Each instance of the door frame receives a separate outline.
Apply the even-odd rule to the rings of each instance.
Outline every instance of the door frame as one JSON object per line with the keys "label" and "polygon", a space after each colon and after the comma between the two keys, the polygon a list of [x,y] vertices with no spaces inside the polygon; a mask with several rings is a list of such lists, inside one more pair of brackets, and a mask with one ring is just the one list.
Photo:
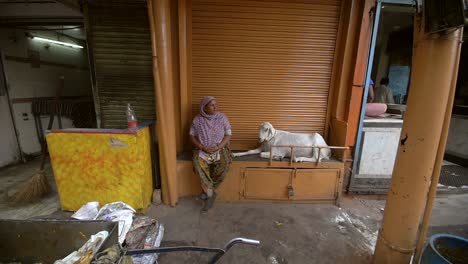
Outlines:
{"label": "door frame", "polygon": [[355,176],[357,173],[358,166],[360,162],[361,151],[363,144],[363,128],[365,116],[365,111],[367,104],[367,98],[369,90],[370,82],[370,77],[372,72],[374,60],[377,37],[379,31],[380,18],[383,4],[389,4],[400,5],[413,6],[417,5],[417,0],[377,0],[376,5],[373,25],[372,29],[371,40],[369,51],[368,61],[366,69],[365,84],[363,93],[357,132],[356,137],[355,147],[353,155],[353,162],[350,180],[348,185],[347,192],[352,192],[354,188],[355,182]]}
{"label": "door frame", "polygon": [[0,48],[0,72],[3,76],[4,83],[5,87],[5,96],[7,100],[9,111],[9,115],[11,119],[12,124],[17,148],[16,147],[18,154],[20,161],[26,162],[21,147],[19,139],[19,131],[18,133],[16,122],[15,122],[13,105],[12,105],[9,93],[9,84],[6,71],[4,53]]}

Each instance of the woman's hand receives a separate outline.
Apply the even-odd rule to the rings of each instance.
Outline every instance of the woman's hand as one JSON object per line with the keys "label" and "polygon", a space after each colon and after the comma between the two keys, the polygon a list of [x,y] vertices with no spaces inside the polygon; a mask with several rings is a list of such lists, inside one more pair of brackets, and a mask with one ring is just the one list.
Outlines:
{"label": "woman's hand", "polygon": [[204,146],[203,151],[210,153],[213,153],[217,151],[218,149],[218,147],[216,146],[212,147],[205,147]]}

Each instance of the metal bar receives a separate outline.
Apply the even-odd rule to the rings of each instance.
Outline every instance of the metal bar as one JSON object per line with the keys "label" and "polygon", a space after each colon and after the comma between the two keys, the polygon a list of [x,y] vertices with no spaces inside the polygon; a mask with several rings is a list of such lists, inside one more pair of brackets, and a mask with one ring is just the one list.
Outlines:
{"label": "metal bar", "polygon": [[354,176],[358,166],[357,157],[359,157],[361,149],[362,134],[364,117],[365,117],[365,111],[367,103],[367,98],[369,89],[370,81],[370,77],[372,70],[374,59],[375,50],[379,25],[380,15],[381,13],[382,1],[378,0],[377,3],[374,22],[373,25],[369,56],[368,59],[368,67],[367,65],[365,84],[362,100],[357,134],[356,139],[354,155],[353,154],[354,159],[349,189],[353,188]]}
{"label": "metal bar", "polygon": [[215,252],[219,254],[220,253],[224,254],[225,250],[224,249],[216,248],[200,247],[194,246],[179,246],[177,247],[164,247],[156,248],[144,249],[128,250],[124,252],[124,255],[130,256],[135,255],[153,254],[162,253],[176,252],[185,251],[206,252]]}
{"label": "metal bar", "polygon": [[88,59],[88,63],[89,71],[91,82],[91,88],[93,99],[96,123],[96,128],[101,128],[102,124],[101,108],[99,94],[99,88],[97,83],[96,72],[96,66],[95,68],[96,63],[94,53],[93,38],[93,34],[92,30],[93,30],[90,20],[90,16],[89,5],[88,1],[85,1],[83,6],[84,10],[84,26],[86,34],[86,38],[87,40],[86,44]]}
{"label": "metal bar", "polygon": [[269,159],[269,164],[271,167],[272,163],[272,150],[273,146],[270,146],[270,150],[269,155],[270,156]]}
{"label": "metal bar", "polygon": [[260,241],[256,240],[241,238],[234,238],[225,245],[224,250],[222,253],[220,252],[215,255],[211,260],[209,263],[211,264],[215,264],[225,253],[231,249],[234,245],[239,243],[251,245],[259,245],[260,243]]}
{"label": "metal bar", "polygon": [[318,155],[316,161],[316,165],[318,165],[320,160],[320,156],[321,150],[323,148],[319,147],[318,149],[319,149]]}
{"label": "metal bar", "polygon": [[316,164],[320,163],[319,159],[322,147],[323,148],[333,149],[346,150],[350,148],[348,147],[328,146],[302,146],[284,145],[271,145],[270,148],[270,159],[269,164],[271,167],[272,163],[272,148],[287,148],[285,147],[291,148],[291,155],[290,160],[290,164],[291,166],[294,158],[294,149],[297,148],[313,148],[311,149],[319,148],[319,154]]}
{"label": "metal bar", "polygon": [[38,138],[39,143],[41,146],[41,153],[44,153],[43,145],[42,144],[43,140],[41,128],[43,127],[38,125],[42,122],[41,121],[40,115],[33,115],[34,117],[36,131]]}
{"label": "metal bar", "polygon": [[285,147],[291,148],[289,147],[298,148],[321,148],[336,149],[340,149],[345,150],[349,149],[349,147],[345,147],[331,146],[301,146],[283,145],[274,145],[270,146],[270,151],[272,147],[281,148],[287,148]]}
{"label": "metal bar", "polygon": [[245,244],[252,245],[256,245],[256,246],[260,245],[260,241],[251,239],[241,238],[235,238],[231,240],[225,245],[224,249],[226,252],[236,244],[240,243]]}
{"label": "metal bar", "polygon": [[387,4],[391,4],[408,5],[416,5],[416,1],[412,0],[380,0],[380,2]]}
{"label": "metal bar", "polygon": [[294,146],[291,146],[290,149],[291,152],[290,157],[290,165],[292,166],[293,161],[294,157]]}

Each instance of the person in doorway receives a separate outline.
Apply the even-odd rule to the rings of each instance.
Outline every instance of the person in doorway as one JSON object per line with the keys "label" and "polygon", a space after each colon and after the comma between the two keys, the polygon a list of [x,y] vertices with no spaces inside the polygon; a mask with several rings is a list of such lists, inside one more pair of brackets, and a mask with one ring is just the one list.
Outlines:
{"label": "person in doorway", "polygon": [[367,103],[373,103],[374,101],[374,84],[373,80],[369,80],[369,85],[367,99]]}
{"label": "person in doorway", "polygon": [[380,82],[380,86],[374,89],[374,102],[376,103],[395,104],[392,91],[388,86],[389,82],[389,78],[385,77],[386,78],[382,78]]}
{"label": "person in doorway", "polygon": [[193,153],[193,163],[196,174],[200,177],[203,191],[202,197],[205,201],[203,208],[204,212],[211,208],[217,196],[216,189],[222,182],[229,170],[232,160],[229,148],[229,143],[231,136],[231,126],[226,115],[218,111],[217,103],[215,98],[211,96],[206,96],[201,101],[199,110],[200,112],[193,120],[189,133],[192,142],[196,148]]}
{"label": "person in doorway", "polygon": [[376,103],[375,100],[374,84],[373,80],[369,80],[369,88],[368,92],[367,101],[365,112],[365,115],[371,117],[378,117],[385,113],[387,109],[387,105],[382,103]]}

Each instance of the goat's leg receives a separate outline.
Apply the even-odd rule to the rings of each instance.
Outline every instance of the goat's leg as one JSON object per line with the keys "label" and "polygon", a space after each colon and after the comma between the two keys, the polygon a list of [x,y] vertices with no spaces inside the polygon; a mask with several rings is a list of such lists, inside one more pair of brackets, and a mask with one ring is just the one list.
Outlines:
{"label": "goat's leg", "polygon": [[317,160],[316,158],[304,157],[295,157],[294,160],[294,162],[316,162]]}
{"label": "goat's leg", "polygon": [[[270,157],[270,152],[261,152],[260,155],[261,158],[269,159]],[[279,160],[279,161],[283,160],[284,156],[277,155],[273,155],[272,158],[275,160]]]}
{"label": "goat's leg", "polygon": [[274,154],[273,159],[281,161],[284,159],[284,155],[275,155]]}
{"label": "goat's leg", "polygon": [[235,157],[239,157],[249,155],[258,154],[262,152],[262,148],[260,146],[259,148],[246,151],[247,152],[240,152],[234,153],[233,151],[232,156]]}

